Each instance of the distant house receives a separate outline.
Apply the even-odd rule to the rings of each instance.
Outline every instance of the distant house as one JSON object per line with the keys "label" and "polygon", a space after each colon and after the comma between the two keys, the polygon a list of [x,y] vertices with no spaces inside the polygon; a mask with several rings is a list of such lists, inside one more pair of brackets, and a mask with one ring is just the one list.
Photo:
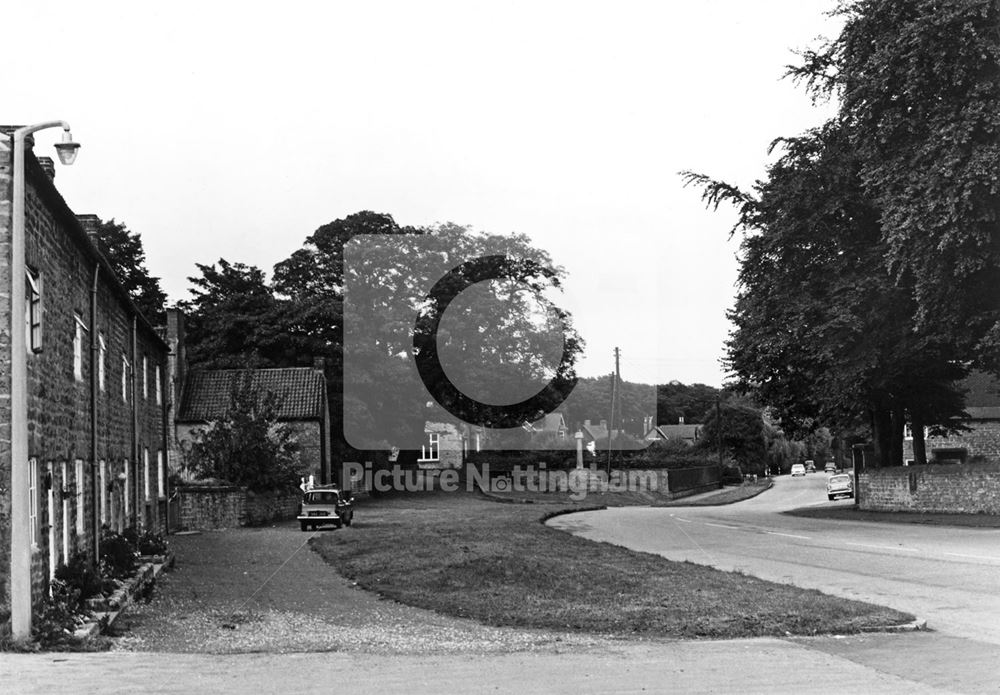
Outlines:
{"label": "distant house", "polygon": [[[580,428],[585,443],[598,442],[602,440],[607,440],[609,436],[607,421],[602,419],[598,424],[593,424],[589,419],[584,421]],[[613,438],[617,438],[622,431],[615,428],[611,433]]]}
{"label": "distant house", "polygon": [[[250,369],[254,386],[264,393],[273,392],[279,400],[278,420],[291,427],[300,450],[302,461],[322,484],[336,479],[330,465],[330,426],[325,379],[322,368],[303,368]],[[197,436],[196,431],[225,416],[230,405],[232,391],[247,370],[203,370],[190,372],[185,379],[175,419],[176,438],[182,450],[188,448]]]}
{"label": "distant house", "polygon": [[565,439],[568,435],[569,430],[564,417],[562,413],[556,412],[547,414],[541,419],[527,425],[525,428],[534,434],[540,434],[551,435],[559,439]]}
{"label": "distant house", "polygon": [[[984,372],[973,372],[960,384],[967,391],[965,410],[970,418],[962,423],[969,427],[968,431],[942,437],[936,436],[927,436],[925,442],[928,459],[965,463],[973,459],[1000,463],[1000,381]],[[912,434],[908,427],[904,433],[903,463],[909,464],[914,461]]]}
{"label": "distant house", "polygon": [[470,437],[470,430],[467,425],[444,422],[435,422],[427,421],[425,425],[424,431],[427,436],[427,443],[422,445],[420,454],[417,460],[418,467],[422,469],[457,468],[462,466]]}
{"label": "distant house", "polygon": [[691,446],[701,440],[702,430],[702,425],[696,424],[685,424],[680,417],[680,423],[673,425],[660,425],[649,427],[643,437],[646,442],[654,442],[680,441]]}

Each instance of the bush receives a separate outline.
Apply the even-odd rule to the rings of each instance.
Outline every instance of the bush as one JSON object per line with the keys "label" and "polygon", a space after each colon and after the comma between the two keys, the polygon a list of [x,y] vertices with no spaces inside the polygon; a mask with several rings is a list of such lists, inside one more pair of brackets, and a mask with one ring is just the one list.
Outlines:
{"label": "bush", "polygon": [[145,530],[136,537],[135,545],[138,551],[139,555],[162,555],[166,553],[168,545],[162,534],[156,533],[150,530]]}
{"label": "bush", "polygon": [[94,596],[101,595],[111,588],[109,582],[102,574],[90,561],[85,552],[80,551],[74,554],[68,563],[60,564],[55,571],[55,579],[65,584],[69,592],[68,597],[75,596],[77,605],[72,607],[76,610],[82,610],[84,600]]}
{"label": "bush", "polygon": [[71,586],[67,582],[54,578],[50,584],[50,594],[37,604],[34,611],[35,616],[32,622],[32,636],[43,648],[55,648],[74,645],[76,640],[72,634],[79,624],[83,605],[79,590]]}
{"label": "bush", "polygon": [[106,574],[115,579],[123,579],[133,575],[137,567],[135,529],[127,529],[124,533],[120,534],[105,528],[102,534],[100,545],[102,566]]}

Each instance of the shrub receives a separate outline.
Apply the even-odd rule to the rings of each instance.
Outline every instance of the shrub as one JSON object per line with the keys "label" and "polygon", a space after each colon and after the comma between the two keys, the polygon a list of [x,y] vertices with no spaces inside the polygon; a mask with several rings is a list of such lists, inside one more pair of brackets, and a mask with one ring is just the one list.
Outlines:
{"label": "shrub", "polygon": [[60,564],[55,571],[55,579],[65,584],[69,591],[68,597],[75,596],[77,603],[74,610],[82,610],[82,603],[85,599],[102,594],[110,587],[108,582],[98,569],[90,561],[85,552],[80,551],[74,554],[68,563]]}
{"label": "shrub", "polygon": [[162,555],[166,553],[168,545],[162,534],[156,533],[150,530],[146,530],[137,536],[136,543],[136,547],[140,555]]}
{"label": "shrub", "polygon": [[82,601],[79,590],[59,579],[53,579],[50,584],[50,594],[37,604],[34,611],[35,616],[32,622],[32,638],[45,648],[55,648],[73,645],[76,641],[72,633],[79,624],[82,611]]}
{"label": "shrub", "polygon": [[100,547],[102,566],[109,576],[116,579],[123,579],[132,575],[136,569],[136,546],[134,529],[126,529],[125,533],[120,534],[105,528],[102,534]]}

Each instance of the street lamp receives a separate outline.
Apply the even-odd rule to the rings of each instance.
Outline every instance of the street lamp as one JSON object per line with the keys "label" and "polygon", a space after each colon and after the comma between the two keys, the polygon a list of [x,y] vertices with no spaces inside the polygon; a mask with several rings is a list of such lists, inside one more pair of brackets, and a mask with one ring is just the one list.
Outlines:
{"label": "street lamp", "polygon": [[68,123],[60,120],[45,122],[16,129],[13,134],[13,198],[12,203],[10,316],[11,382],[11,560],[10,589],[12,637],[16,640],[25,640],[31,637],[31,553],[30,534],[28,437],[27,414],[27,351],[23,309],[25,302],[25,150],[27,137],[40,130],[59,127],[64,130],[62,142],[55,146],[62,164],[71,165],[75,160],[79,144],[73,141]]}

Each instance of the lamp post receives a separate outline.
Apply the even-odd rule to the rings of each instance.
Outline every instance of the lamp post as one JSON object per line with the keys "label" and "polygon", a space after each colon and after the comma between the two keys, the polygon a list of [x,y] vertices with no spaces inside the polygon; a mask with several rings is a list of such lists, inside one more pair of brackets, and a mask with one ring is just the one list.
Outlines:
{"label": "lamp post", "polygon": [[60,161],[67,166],[74,162],[79,145],[73,141],[68,123],[59,119],[19,128],[13,132],[13,198],[12,202],[10,315],[11,383],[10,405],[11,411],[11,549],[10,582],[11,620],[12,637],[17,641],[31,638],[31,551],[30,534],[28,434],[27,419],[27,350],[23,308],[25,303],[25,149],[27,137],[40,130],[59,127],[64,130],[62,141],[56,147]]}

